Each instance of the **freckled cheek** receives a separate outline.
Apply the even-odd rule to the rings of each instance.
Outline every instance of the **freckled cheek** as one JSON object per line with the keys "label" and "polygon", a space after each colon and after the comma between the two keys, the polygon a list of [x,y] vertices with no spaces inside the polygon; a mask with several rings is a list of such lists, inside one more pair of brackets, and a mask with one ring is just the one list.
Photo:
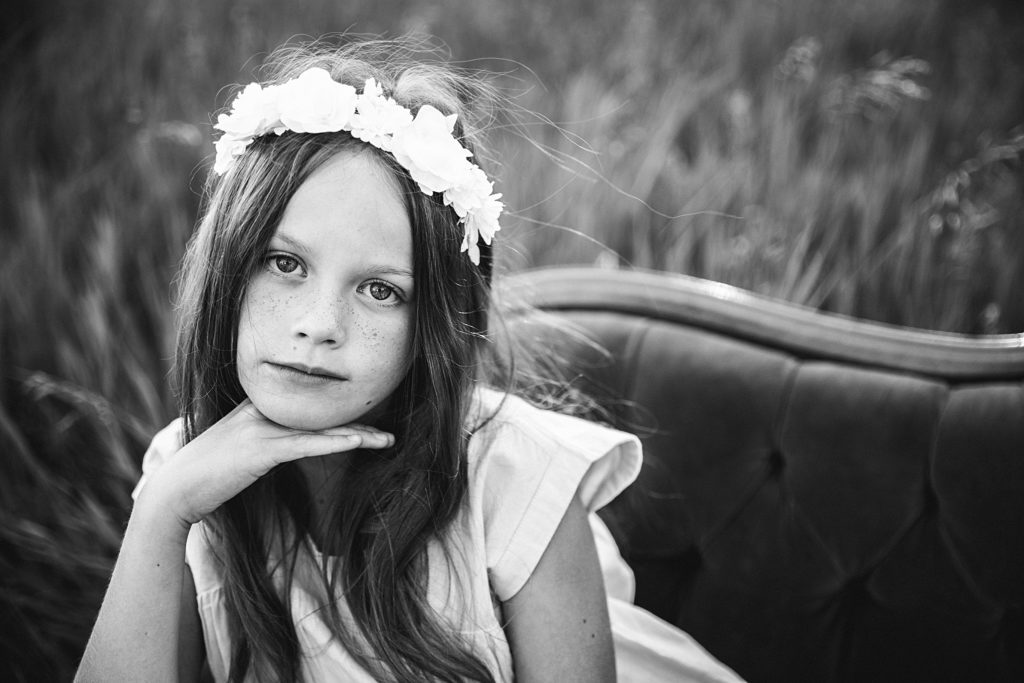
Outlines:
{"label": "freckled cheek", "polygon": [[288,313],[295,310],[299,303],[292,297],[276,295],[256,287],[245,297],[239,323],[239,336],[247,335],[254,344],[258,344],[261,339],[266,340],[268,333],[277,332],[283,329],[282,325],[287,325]]}
{"label": "freckled cheek", "polygon": [[255,319],[259,319],[261,322],[269,320],[277,320],[286,312],[294,308],[298,303],[293,296],[277,294],[257,290],[250,299],[251,303],[251,313]]}
{"label": "freckled cheek", "polygon": [[396,321],[391,324],[374,325],[362,320],[358,325],[359,335],[364,341],[364,350],[368,364],[373,366],[375,371],[398,377],[404,376],[408,368],[411,354],[411,335],[408,324],[404,321]]}

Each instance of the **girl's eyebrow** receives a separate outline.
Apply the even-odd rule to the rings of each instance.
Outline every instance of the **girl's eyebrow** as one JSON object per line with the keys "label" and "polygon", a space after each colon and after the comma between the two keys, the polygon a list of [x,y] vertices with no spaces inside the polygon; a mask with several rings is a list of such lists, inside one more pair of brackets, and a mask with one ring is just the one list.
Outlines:
{"label": "girl's eyebrow", "polygon": [[285,243],[289,246],[297,250],[304,251],[306,250],[306,246],[300,241],[280,232],[276,232],[270,241],[279,240]]}
{"label": "girl's eyebrow", "polygon": [[413,273],[411,269],[390,265],[370,265],[367,269],[371,272],[384,275],[395,275],[413,279]]}

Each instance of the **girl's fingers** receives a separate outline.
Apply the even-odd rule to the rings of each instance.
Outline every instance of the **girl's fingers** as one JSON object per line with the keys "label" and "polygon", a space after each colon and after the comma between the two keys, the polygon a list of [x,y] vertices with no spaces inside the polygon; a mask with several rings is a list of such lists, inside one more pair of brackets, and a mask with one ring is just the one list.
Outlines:
{"label": "girl's fingers", "polygon": [[336,436],[358,436],[362,438],[362,447],[373,448],[387,448],[394,444],[394,439],[393,435],[374,427],[357,423],[352,423],[327,429],[312,433],[316,434]]}
{"label": "girl's fingers", "polygon": [[282,463],[303,458],[321,456],[333,453],[338,453],[352,450],[360,447],[361,436],[353,434],[345,435],[299,434],[288,440],[291,444],[289,448],[279,450],[277,460]]}
{"label": "girl's fingers", "polygon": [[380,430],[376,428],[357,424],[350,424],[339,427],[333,428],[319,432],[323,434],[338,435],[357,435],[368,439],[373,443],[377,443],[381,437],[390,444],[393,443],[394,438],[391,433]]}
{"label": "girl's fingers", "polygon": [[278,462],[286,462],[308,457],[314,457],[354,450],[359,448],[372,449],[383,449],[388,448],[394,444],[394,436],[383,432],[351,432],[340,434],[312,433],[301,433],[288,436],[291,447],[279,450]]}
{"label": "girl's fingers", "polygon": [[375,427],[359,423],[349,423],[320,430],[314,433],[333,434],[341,434],[357,432],[360,433],[370,433],[389,434]]}
{"label": "girl's fingers", "polygon": [[356,447],[379,449],[388,448],[394,445],[394,437],[390,434],[384,432],[375,431],[369,432],[357,433],[350,436],[359,437],[359,445]]}
{"label": "girl's fingers", "polygon": [[[375,448],[385,448],[394,444],[394,438],[392,434],[374,428],[361,426],[345,425],[345,426],[329,428],[324,430],[310,432],[297,430],[291,431],[279,431],[269,436],[273,439],[284,441],[299,439],[306,437],[318,437],[322,439],[330,439],[340,437],[355,437],[361,440],[364,447]],[[310,441],[315,444],[318,440],[314,438]]]}

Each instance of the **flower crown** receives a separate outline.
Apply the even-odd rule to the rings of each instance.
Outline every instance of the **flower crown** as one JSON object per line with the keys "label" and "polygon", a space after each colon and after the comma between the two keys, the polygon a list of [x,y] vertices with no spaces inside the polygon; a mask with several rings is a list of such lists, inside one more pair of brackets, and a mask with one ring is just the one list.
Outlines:
{"label": "flower crown", "polygon": [[465,228],[461,248],[475,265],[479,264],[479,239],[489,244],[500,227],[498,219],[503,209],[501,194],[492,194],[493,184],[479,167],[468,160],[471,155],[453,136],[456,114],[446,116],[429,104],[421,106],[414,117],[410,110],[384,95],[381,87],[372,77],[366,80],[362,93],[351,86],[334,81],[326,70],[315,67],[284,83],[265,87],[251,82],[232,102],[230,113],[220,115],[214,127],[224,133],[215,143],[217,155],[214,170],[218,175],[225,173],[255,138],[271,133],[279,135],[288,130],[303,133],[350,132],[352,136],[391,154],[408,172],[424,194],[442,193],[444,204],[452,206]]}

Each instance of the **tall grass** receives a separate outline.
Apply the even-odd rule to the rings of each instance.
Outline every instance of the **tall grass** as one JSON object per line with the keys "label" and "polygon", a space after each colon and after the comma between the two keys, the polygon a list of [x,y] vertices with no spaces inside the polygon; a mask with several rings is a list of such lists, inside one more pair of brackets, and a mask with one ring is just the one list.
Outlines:
{"label": "tall grass", "polygon": [[[665,69],[613,78],[590,69],[569,75],[551,115],[593,147],[582,151],[573,137],[543,128],[544,142],[577,161],[563,171],[536,155],[522,174],[530,183],[507,182],[513,205],[531,207],[523,221],[538,226],[527,233],[521,264],[580,262],[686,272],[818,308],[895,324],[966,333],[991,333],[1024,330],[1024,304],[1017,294],[1024,285],[1024,224],[1021,159],[1024,147],[1024,109],[1008,100],[1022,95],[1019,47],[1013,58],[992,46],[989,65],[973,73],[941,52],[945,39],[979,47],[946,27],[951,15],[867,2],[829,15],[834,20],[873,5],[861,24],[837,33],[830,22],[812,26],[815,9],[796,2],[813,17],[766,15],[749,6],[726,22],[722,41],[742,47],[713,59],[692,56]],[[666,22],[653,17],[626,24],[637,37],[625,45],[656,45]],[[997,20],[983,12],[975,20],[983,23]],[[970,34],[978,28],[969,22],[958,29]],[[763,52],[753,61],[747,50]]]}
{"label": "tall grass", "polygon": [[128,496],[146,439],[174,413],[169,384],[171,279],[196,216],[203,173],[211,160],[209,112],[224,104],[223,84],[250,80],[261,55],[292,36],[349,30],[396,35],[415,30],[437,35],[469,66],[496,69],[522,111],[518,126],[495,130],[500,188],[512,210],[501,235],[507,268],[564,263],[656,268],[712,278],[815,307],[897,324],[969,333],[1024,331],[1024,216],[1021,157],[1024,146],[1024,33],[1014,4],[813,0],[643,0],[639,1],[355,0],[350,2],[53,0],[48,4],[21,3],[0,28],[0,289],[0,644],[0,680],[69,679],[99,602],[129,507]]}

